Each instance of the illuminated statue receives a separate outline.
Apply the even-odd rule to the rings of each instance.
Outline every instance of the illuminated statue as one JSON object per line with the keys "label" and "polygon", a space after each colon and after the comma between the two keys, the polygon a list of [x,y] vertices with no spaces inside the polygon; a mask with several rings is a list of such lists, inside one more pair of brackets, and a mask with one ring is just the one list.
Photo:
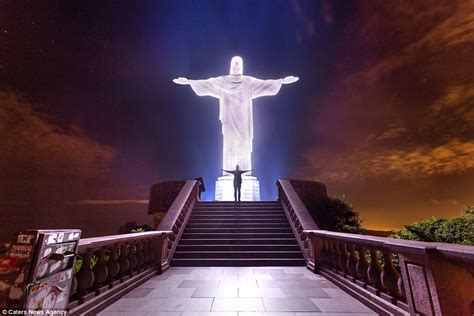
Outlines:
{"label": "illuminated statue", "polygon": [[230,75],[221,76],[204,80],[192,80],[181,77],[173,80],[176,84],[189,85],[198,96],[210,96],[219,99],[220,109],[219,118],[222,124],[223,144],[223,169],[227,170],[231,170],[238,164],[242,170],[252,170],[251,159],[253,132],[253,117],[252,100],[259,97],[276,95],[279,91],[282,84],[289,84],[298,81],[299,77],[289,76],[283,79],[269,80],[263,80],[248,76],[243,76],[243,61],[241,57],[237,56],[232,58],[230,66]]}

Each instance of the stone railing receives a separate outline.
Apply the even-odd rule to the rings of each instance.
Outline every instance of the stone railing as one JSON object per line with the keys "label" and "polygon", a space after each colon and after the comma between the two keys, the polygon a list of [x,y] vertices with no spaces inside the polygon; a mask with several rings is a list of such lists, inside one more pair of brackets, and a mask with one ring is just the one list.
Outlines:
{"label": "stone railing", "polygon": [[307,236],[303,234],[303,230],[316,230],[320,228],[317,225],[306,208],[304,204],[295,190],[289,179],[281,179],[276,182],[278,193],[278,200],[282,205],[294,234],[297,238],[298,243],[308,265],[308,266],[313,266],[312,270],[314,271],[314,262],[309,261],[311,257],[310,254],[311,248],[307,239]]}
{"label": "stone railing", "polygon": [[303,231],[311,241],[312,254],[315,265],[307,265],[311,270],[315,267],[318,272],[341,287],[364,303],[383,315],[415,314],[428,315],[472,315],[474,311],[474,247],[437,243],[430,243],[316,230]]}
{"label": "stone railing", "polygon": [[168,231],[155,231],[81,239],[79,242],[77,262],[83,262],[80,268],[74,276],[68,307],[70,315],[83,314],[94,314],[107,306],[140,284],[157,274],[161,274],[168,266],[167,244],[172,232]]}
{"label": "stone railing", "polygon": [[199,188],[199,183],[194,180],[187,180],[178,195],[172,203],[165,216],[159,224],[156,230],[171,231],[174,233],[169,237],[168,250],[168,262],[170,262],[174,254],[175,250],[183,232],[192,210],[198,198]]}

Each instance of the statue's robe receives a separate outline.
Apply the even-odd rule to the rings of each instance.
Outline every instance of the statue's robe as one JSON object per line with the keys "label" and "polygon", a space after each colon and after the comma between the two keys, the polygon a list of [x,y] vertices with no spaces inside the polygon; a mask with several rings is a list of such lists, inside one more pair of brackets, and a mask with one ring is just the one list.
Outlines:
{"label": "statue's robe", "polygon": [[252,170],[251,159],[253,132],[253,123],[252,100],[259,97],[276,95],[280,90],[282,83],[282,79],[274,80],[264,80],[258,79],[248,76],[222,76],[205,80],[189,80],[191,87],[198,96],[210,96],[220,99],[220,111],[219,118],[222,124],[223,144],[223,169],[230,170],[234,170],[237,164],[243,170]]}

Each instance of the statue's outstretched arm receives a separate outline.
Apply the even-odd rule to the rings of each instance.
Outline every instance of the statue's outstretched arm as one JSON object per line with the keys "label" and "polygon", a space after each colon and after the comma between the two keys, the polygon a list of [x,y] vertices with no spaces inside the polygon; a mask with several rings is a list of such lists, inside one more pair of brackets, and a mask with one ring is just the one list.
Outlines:
{"label": "statue's outstretched arm", "polygon": [[174,83],[182,85],[186,85],[190,84],[189,79],[183,77],[179,77],[175,79],[173,79],[173,81]]}
{"label": "statue's outstretched arm", "polygon": [[299,77],[293,76],[288,76],[284,78],[283,77],[282,84],[290,84],[298,81],[299,79]]}
{"label": "statue's outstretched arm", "polygon": [[219,98],[220,86],[218,82],[218,78],[212,78],[201,80],[193,80],[182,77],[180,77],[172,80],[174,83],[182,85],[190,85],[194,92],[199,96],[209,96]]}

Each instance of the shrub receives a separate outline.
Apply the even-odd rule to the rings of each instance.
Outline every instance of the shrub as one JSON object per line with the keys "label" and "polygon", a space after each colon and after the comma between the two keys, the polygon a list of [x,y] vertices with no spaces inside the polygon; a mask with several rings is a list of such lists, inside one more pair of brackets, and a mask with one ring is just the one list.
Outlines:
{"label": "shrub", "polygon": [[452,218],[438,218],[434,217],[420,222],[416,222],[412,224],[406,225],[400,230],[390,236],[394,238],[435,242],[453,243],[457,244],[474,245],[474,207],[468,206],[463,209],[462,215]]}

